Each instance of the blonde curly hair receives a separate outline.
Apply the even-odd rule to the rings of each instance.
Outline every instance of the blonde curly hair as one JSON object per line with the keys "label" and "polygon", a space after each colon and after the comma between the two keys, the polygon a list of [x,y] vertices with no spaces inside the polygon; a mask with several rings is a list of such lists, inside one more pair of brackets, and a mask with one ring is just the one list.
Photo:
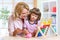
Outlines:
{"label": "blonde curly hair", "polygon": [[17,3],[17,4],[14,11],[14,18],[16,19],[21,13],[23,9],[24,8],[28,10],[29,10],[29,6],[25,3],[24,2],[21,2]]}

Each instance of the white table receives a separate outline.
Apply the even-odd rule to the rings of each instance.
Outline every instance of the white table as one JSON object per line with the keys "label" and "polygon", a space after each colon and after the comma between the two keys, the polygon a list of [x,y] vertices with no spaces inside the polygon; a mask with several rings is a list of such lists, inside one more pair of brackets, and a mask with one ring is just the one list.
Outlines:
{"label": "white table", "polygon": [[8,36],[3,37],[4,40],[60,40],[60,36],[48,36],[44,37],[32,38],[28,38],[16,37]]}

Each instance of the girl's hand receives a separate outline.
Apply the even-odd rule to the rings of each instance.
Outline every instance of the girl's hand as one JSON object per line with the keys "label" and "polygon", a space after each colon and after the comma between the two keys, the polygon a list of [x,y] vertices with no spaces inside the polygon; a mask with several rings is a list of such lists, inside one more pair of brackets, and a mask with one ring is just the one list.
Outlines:
{"label": "girl's hand", "polygon": [[37,32],[37,30],[34,30],[33,34],[32,32],[32,37],[36,37],[35,36]]}

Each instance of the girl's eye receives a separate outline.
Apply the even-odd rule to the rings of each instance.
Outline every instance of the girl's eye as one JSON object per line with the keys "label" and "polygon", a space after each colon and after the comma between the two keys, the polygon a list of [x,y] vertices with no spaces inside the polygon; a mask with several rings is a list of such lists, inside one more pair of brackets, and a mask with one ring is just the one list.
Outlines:
{"label": "girl's eye", "polygon": [[38,17],[36,14],[35,17]]}
{"label": "girl's eye", "polygon": [[37,17],[36,15],[35,17]]}
{"label": "girl's eye", "polygon": [[33,16],[35,16],[34,13]]}

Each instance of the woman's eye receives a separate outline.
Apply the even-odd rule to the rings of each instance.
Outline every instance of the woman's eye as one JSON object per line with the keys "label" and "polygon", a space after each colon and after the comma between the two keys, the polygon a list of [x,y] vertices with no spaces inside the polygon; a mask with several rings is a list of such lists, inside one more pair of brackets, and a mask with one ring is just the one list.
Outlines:
{"label": "woman's eye", "polygon": [[20,15],[20,14],[19,13],[19,15]]}
{"label": "woman's eye", "polygon": [[26,13],[21,13],[24,14]]}

